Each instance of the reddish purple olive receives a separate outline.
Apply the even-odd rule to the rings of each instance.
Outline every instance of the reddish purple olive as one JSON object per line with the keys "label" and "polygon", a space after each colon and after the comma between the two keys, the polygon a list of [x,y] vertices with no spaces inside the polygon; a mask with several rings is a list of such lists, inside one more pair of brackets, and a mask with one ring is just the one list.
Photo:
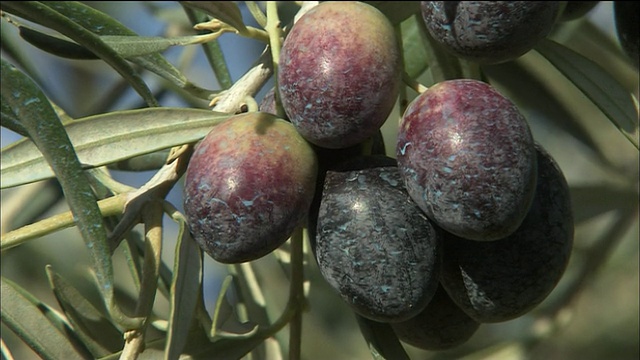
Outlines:
{"label": "reddish purple olive", "polygon": [[375,135],[386,120],[396,102],[401,80],[401,60],[400,51],[393,27],[387,18],[377,8],[362,2],[334,2],[321,3],[308,11],[294,25],[283,43],[279,59],[278,82],[282,105],[288,117],[303,137],[317,146],[334,149],[349,147],[358,144]]}
{"label": "reddish purple olive", "polygon": [[252,112],[234,116],[213,128],[195,149],[187,168],[184,193],[184,207],[190,230],[195,240],[209,256],[222,263],[238,263],[254,260],[269,253],[284,243],[296,227],[300,225],[307,215],[315,192],[317,169],[317,159],[309,143],[300,136],[291,124],[270,114],[258,112]]}
{"label": "reddish purple olive", "polygon": [[471,79],[448,80],[434,85],[411,102],[403,115],[399,129],[396,152],[399,166],[409,194],[430,219],[445,230],[464,238],[483,241],[497,240],[515,232],[528,212],[534,194],[536,177],[536,159],[534,141],[527,122],[516,106],[489,84]]}

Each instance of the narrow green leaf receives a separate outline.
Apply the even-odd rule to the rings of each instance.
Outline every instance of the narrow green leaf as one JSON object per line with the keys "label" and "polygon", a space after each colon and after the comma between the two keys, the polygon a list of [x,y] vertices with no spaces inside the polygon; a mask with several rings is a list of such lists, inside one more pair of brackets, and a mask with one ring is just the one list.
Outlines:
{"label": "narrow green leaf", "polygon": [[10,350],[6,344],[3,338],[0,338],[0,357],[1,355],[2,359],[9,360],[15,360]]}
{"label": "narrow green leaf", "polygon": [[8,104],[2,102],[0,105],[0,124],[4,127],[26,137],[27,136],[27,132],[23,125],[21,125],[17,117],[10,108]]}
{"label": "narrow green leaf", "polygon": [[123,57],[120,56],[106,44],[95,34],[76,22],[53,8],[54,4],[32,1],[26,1],[22,2],[2,2],[3,9],[22,17],[23,17],[55,30],[71,39],[95,54],[108,64],[121,75],[144,100],[150,106],[157,106],[158,104],[151,91],[142,78]]}
{"label": "narrow green leaf", "polygon": [[534,48],[562,73],[595,104],[626,137],[638,148],[638,111],[631,95],[622,85],[598,64],[565,46],[551,40],[545,39]]}
{"label": "narrow green leaf", "polygon": [[109,307],[111,315],[115,316],[118,322],[136,328],[143,319],[132,319],[125,316],[115,304],[113,282],[113,271],[106,230],[102,221],[102,216],[89,183],[84,176],[81,165],[65,130],[56,113],[48,100],[33,81],[9,63],[2,60],[1,100],[9,105],[27,131],[36,147],[40,150],[59,181],[79,230],[89,251],[102,295]]}
{"label": "narrow green leaf", "polygon": [[444,49],[442,45],[435,41],[428,31],[424,22],[419,14],[414,15],[419,34],[424,46],[426,53],[427,64],[432,75],[432,80],[436,83],[447,80],[462,78],[464,77],[463,71],[459,59]]}
{"label": "narrow green leaf", "polygon": [[[66,132],[84,168],[91,168],[117,162],[137,156],[183,144],[192,143],[202,138],[217,124],[227,119],[231,115],[203,109],[179,108],[148,108],[144,109],[118,111],[86,117],[65,123]],[[1,150],[2,162],[0,166],[2,173],[1,188],[11,187],[52,177],[54,174],[38,149],[30,139],[25,138]]]}
{"label": "narrow green leaf", "polygon": [[[553,125],[566,132],[593,152],[597,159],[605,163],[609,163],[606,157],[591,134],[585,127],[580,118],[576,118],[567,107],[568,104],[561,101],[551,92],[553,84],[541,80],[535,72],[540,63],[528,63],[520,60],[499,64],[482,66],[482,71],[488,76],[490,84],[504,86],[508,91],[508,96],[526,113],[530,111],[541,115]],[[545,61],[541,57],[539,61]]]}
{"label": "narrow green leaf", "polygon": [[0,316],[3,322],[14,332],[35,352],[42,358],[54,360],[61,359],[89,359],[89,354],[74,345],[49,319],[42,311],[50,308],[31,296],[25,296],[26,291],[13,282],[1,276],[0,281],[0,293],[1,297],[0,306]]}
{"label": "narrow green leaf", "polygon": [[52,270],[51,266],[47,266],[46,270],[49,281],[55,296],[58,302],[68,318],[74,329],[77,336],[96,358],[108,355],[121,349],[124,343],[123,338],[123,334],[99,311],[81,294],[63,278]]}
{"label": "narrow green leaf", "polygon": [[[82,3],[69,1],[70,2],[47,2],[47,4],[79,25],[96,34],[105,36],[108,42],[109,36],[126,36],[137,37],[136,33],[109,16]],[[163,78],[192,95],[202,99],[210,100],[215,91],[202,88],[192,83],[176,68],[159,53],[150,53],[143,51],[138,52],[147,55],[131,56],[128,60]],[[58,56],[79,59],[99,59],[94,53],[76,43],[60,37],[42,33],[33,29],[28,29],[24,26],[19,26],[24,39],[43,50]],[[35,22],[39,21],[36,17],[26,13],[15,12],[22,17]],[[127,51],[131,52],[130,47]]]}
{"label": "narrow green leaf", "polygon": [[25,71],[28,75],[40,84],[42,79],[31,57],[25,53],[25,49],[23,42],[17,34],[14,34],[11,27],[6,25],[5,21],[8,18],[2,18],[2,26],[0,26],[0,42],[2,49],[2,51],[7,57],[12,59],[14,63]]}
{"label": "narrow green leaf", "polygon": [[57,36],[50,35],[25,26],[19,26],[20,36],[26,41],[39,49],[60,57],[72,59],[89,60],[93,60],[100,59],[95,54],[80,45]]}
{"label": "narrow green leaf", "polygon": [[102,36],[100,38],[121,56],[127,58],[151,54],[163,51],[172,46],[182,46],[200,44],[213,38],[212,34],[206,35],[199,35],[170,38],[160,37],[128,36],[120,36],[116,35]]}
{"label": "narrow green leaf", "polygon": [[245,31],[247,29],[244,23],[240,9],[235,2],[229,1],[180,1],[181,4],[200,10],[229,25],[240,31]]}
{"label": "narrow green leaf", "polygon": [[598,184],[596,185],[571,186],[570,190],[572,203],[572,207],[574,210],[574,221],[577,223],[588,220],[592,218],[616,209],[628,208],[632,205],[637,204],[638,196],[637,192],[632,189],[617,188],[607,184]]}
{"label": "narrow green leaf", "polygon": [[427,69],[427,53],[419,32],[419,28],[416,22],[419,18],[412,16],[401,23],[401,27],[403,47],[404,68],[408,75],[413,79],[417,78],[420,75]]}
{"label": "narrow green leaf", "polygon": [[[64,15],[76,23],[99,36],[122,35],[134,36],[138,35],[133,31],[108,15],[80,2],[70,1],[50,1],[47,5]],[[148,70],[169,81],[179,87],[200,98],[207,99],[211,95],[212,91],[200,88],[191,83],[184,75],[160,54],[156,53],[131,58],[130,61]]]}
{"label": "narrow green leaf", "polygon": [[112,170],[131,171],[139,172],[143,171],[158,170],[165,164],[170,153],[170,149],[165,149],[148,154],[132,157],[112,164],[108,164],[108,168]]}
{"label": "narrow green leaf", "polygon": [[61,201],[64,200],[62,190],[55,179],[41,182],[29,188],[25,187],[18,190],[19,192],[14,196],[8,197],[2,201],[2,206],[5,212],[2,225],[3,227],[2,232],[5,234],[11,231],[33,223],[44,218],[47,212],[48,212]]}
{"label": "narrow green leaf", "polygon": [[356,314],[357,321],[361,331],[368,345],[374,359],[379,360],[385,359],[388,360],[409,360],[409,357],[389,324],[376,322],[365,318]]}
{"label": "narrow green leaf", "polygon": [[[220,86],[224,89],[230,88],[233,84],[226,62],[221,49],[217,40],[214,41],[208,42],[202,45],[203,51],[211,67]],[[187,6],[183,6],[185,13],[193,25],[206,21],[206,14],[195,10]],[[200,33],[203,34],[207,32],[203,29]]]}
{"label": "narrow green leaf", "polygon": [[172,217],[179,224],[179,231],[174,264],[173,279],[171,286],[171,294],[169,326],[165,351],[165,359],[177,359],[182,352],[187,340],[188,332],[194,317],[194,312],[198,301],[203,272],[203,255],[201,249],[192,238],[188,230],[186,220],[176,212]]}
{"label": "narrow green leaf", "polygon": [[414,1],[364,1],[367,3],[375,7],[383,13],[390,21],[394,25],[398,24],[415,15],[420,13],[420,2]]}

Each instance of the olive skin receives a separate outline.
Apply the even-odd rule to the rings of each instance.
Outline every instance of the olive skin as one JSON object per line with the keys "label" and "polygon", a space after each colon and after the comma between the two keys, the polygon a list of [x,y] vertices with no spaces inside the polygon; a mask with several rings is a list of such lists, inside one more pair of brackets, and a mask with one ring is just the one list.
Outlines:
{"label": "olive skin", "polygon": [[254,260],[269,253],[284,243],[296,227],[300,225],[307,216],[315,191],[317,172],[317,158],[309,143],[302,138],[291,124],[270,114],[258,112],[251,112],[234,116],[214,127],[208,135],[197,145],[187,168],[184,191],[184,208],[190,230],[195,240],[205,252],[215,260],[222,263],[239,263]]}
{"label": "olive skin", "polygon": [[450,52],[458,57],[483,64],[496,64],[512,60],[526,53],[550,33],[558,18],[561,7],[561,1],[421,1],[421,14],[430,35]]}
{"label": "olive skin", "polygon": [[358,144],[375,135],[387,119],[396,101],[401,80],[401,59],[399,46],[395,36],[393,27],[385,16],[373,6],[360,2],[323,2],[306,12],[295,24],[284,40],[280,55],[277,81],[283,107],[288,117],[302,136],[317,146],[333,149],[345,148]]}
{"label": "olive skin", "polygon": [[424,350],[444,350],[453,348],[467,342],[479,328],[481,324],[468,316],[453,302],[442,286],[439,286],[434,296],[425,309],[420,313],[414,317],[405,321],[391,324],[394,331],[399,339],[404,342],[411,345]]}
{"label": "olive skin", "polygon": [[544,300],[555,287],[562,276],[570,258],[573,242],[574,226],[569,189],[563,174],[553,159],[542,147],[537,146],[538,164],[538,176],[536,194],[528,215],[515,233],[503,239],[491,242],[480,242],[467,240],[445,233],[444,238],[443,272],[441,278],[441,283],[451,298],[464,312],[477,321],[483,323],[493,323],[511,320],[527,313]]}
{"label": "olive skin", "polygon": [[397,166],[385,166],[349,171],[327,171],[319,212],[314,253],[321,273],[327,281],[356,313],[371,320],[382,322],[394,322],[406,320],[420,312],[432,298],[437,287],[441,263],[441,240],[440,233],[412,201],[404,189]]}
{"label": "olive skin", "polygon": [[532,200],[535,188],[536,160],[534,141],[527,122],[516,106],[491,86],[483,82],[469,79],[447,80],[434,85],[411,102],[403,115],[399,129],[396,151],[398,162],[407,190],[413,199],[433,222],[445,230],[461,237],[481,241],[491,241],[505,237],[516,230],[526,215]]}

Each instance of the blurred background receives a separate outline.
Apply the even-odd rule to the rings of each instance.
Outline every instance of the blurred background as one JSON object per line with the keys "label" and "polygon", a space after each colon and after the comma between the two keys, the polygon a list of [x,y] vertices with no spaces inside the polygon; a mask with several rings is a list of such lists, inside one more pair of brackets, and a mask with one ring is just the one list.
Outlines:
{"label": "blurred background", "polygon": [[[581,220],[576,227],[574,252],[565,276],[549,298],[529,315],[504,323],[483,325],[468,343],[458,348],[440,352],[431,352],[404,346],[413,359],[639,359],[639,241],[637,207],[630,221],[621,221],[620,208],[628,205],[629,196],[637,198],[638,152],[587,99],[551,67],[526,77],[514,67],[507,64],[486,68],[487,73],[494,84],[518,104],[529,121],[535,138],[555,157],[572,188],[577,219]],[[32,61],[45,94],[75,118],[107,111],[130,109],[143,106],[138,96],[129,90],[114,102],[114,95],[122,85],[121,79],[111,68],[101,62],[60,59],[23,42],[22,53]],[[71,228],[29,242],[2,254],[1,275],[17,282],[48,304],[57,308],[44,271],[45,265],[50,264],[74,284],[81,284],[99,301],[89,271],[89,261],[77,229]],[[306,274],[310,280],[309,309],[303,320],[303,359],[370,359],[371,355],[351,311],[325,283],[312,260]],[[189,32],[188,20],[176,2],[110,2],[84,2],[111,15],[140,35],[153,36],[175,36]],[[25,199],[49,204],[46,198],[55,192],[41,190],[53,186],[49,181],[2,190],[2,233],[25,224],[29,216],[19,210]],[[181,69],[190,80],[202,87],[216,90],[219,86],[200,48],[192,46],[172,48],[165,53],[168,60]],[[262,43],[232,34],[224,34],[219,40],[234,82],[247,71],[263,50]],[[629,64],[612,62],[600,51],[591,51],[594,40],[578,36],[560,40],[604,66],[638,97],[638,75]],[[284,308],[289,285],[271,259],[260,259],[255,264],[267,300],[276,309]],[[584,19],[576,20],[567,26],[582,26],[583,21],[597,27],[613,40],[616,36],[613,20],[613,2],[601,1]],[[205,256],[205,294],[208,308],[212,307],[226,269]],[[593,149],[558,124],[550,115],[577,117],[602,154],[595,155]],[[2,337],[18,360],[37,358],[2,324]],[[111,171],[118,181],[138,188],[150,179],[154,172]],[[396,108],[383,128],[388,155],[393,156],[400,110]],[[177,230],[172,221],[165,219],[164,259],[171,267]],[[114,255],[116,279],[121,279],[123,296],[135,296],[121,254]],[[163,106],[195,106],[170,92],[164,92],[159,98]],[[18,39],[17,29],[2,20],[2,39]],[[295,15],[297,4],[283,2],[281,6],[283,22]],[[177,207],[182,208],[182,189],[178,185],[166,198]],[[1,128],[2,148],[19,139],[17,134]],[[44,213],[43,218],[67,210],[65,202],[59,200]],[[144,74],[151,87],[160,91],[161,83],[154,75]],[[243,2],[238,2],[247,24],[258,26],[246,10]],[[533,52],[520,59],[523,63],[540,61],[540,55]],[[158,313],[167,313],[167,304],[159,297],[156,306]],[[258,103],[273,83],[271,79],[256,96]],[[559,113],[549,103],[554,101],[569,104]],[[535,86],[516,86],[528,81],[540,82]],[[580,292],[568,291],[580,280]],[[556,322],[541,316],[556,313]],[[583,280],[581,276],[585,268],[589,269]],[[278,335],[287,338],[286,330]],[[630,184],[636,191],[628,193]],[[428,75],[420,81],[429,82]]]}

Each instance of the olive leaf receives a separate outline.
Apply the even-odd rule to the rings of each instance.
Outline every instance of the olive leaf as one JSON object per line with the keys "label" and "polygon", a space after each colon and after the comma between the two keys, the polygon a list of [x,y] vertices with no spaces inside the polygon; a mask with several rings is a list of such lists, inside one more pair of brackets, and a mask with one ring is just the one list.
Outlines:
{"label": "olive leaf", "polygon": [[33,1],[31,2],[2,2],[2,9],[9,12],[55,30],[73,40],[95,54],[108,64],[121,75],[144,100],[150,106],[157,106],[158,104],[151,91],[141,77],[124,58],[120,56],[106,44],[95,34],[73,20],[53,8],[56,4]]}
{"label": "olive leaf", "polygon": [[[42,152],[44,159],[59,181],[71,210],[76,220],[77,226],[90,252],[100,289],[112,315],[120,322],[136,328],[141,319],[129,318],[121,312],[114,299],[113,272],[106,232],[102,220],[102,216],[91,188],[83,173],[82,168],[69,137],[49,101],[32,80],[6,61],[2,60],[1,100],[8,105],[27,131],[36,149]],[[6,161],[3,156],[3,166]]]}
{"label": "olive leaf", "polygon": [[420,2],[414,1],[365,1],[365,2],[375,7],[383,13],[390,21],[394,25],[398,24],[415,15],[420,13]]}
{"label": "olive leaf", "polygon": [[406,73],[413,79],[414,79],[421,75],[427,68],[427,51],[421,37],[419,27],[417,23],[420,19],[415,16],[411,16],[400,24],[402,35],[402,42],[404,65]]}
{"label": "olive leaf", "polygon": [[52,322],[51,317],[56,316],[54,310],[31,295],[18,285],[5,277],[0,277],[0,292],[1,296],[0,307],[0,315],[2,322],[21,338],[31,349],[43,359],[49,360],[64,359],[83,359],[90,358],[90,354],[79,344],[66,335],[74,333],[68,326],[63,324],[65,330],[61,330],[62,319],[58,320],[58,326]]}
{"label": "olive leaf", "polygon": [[[103,35],[99,37],[121,56],[127,59],[161,52],[173,46],[182,46],[200,44],[214,39],[219,34],[209,34],[204,35],[184,36],[171,38],[155,36],[119,35]],[[42,50],[61,57],[73,59],[99,59],[96,55],[76,43],[51,34],[47,34],[37,30],[24,26],[19,26],[21,36],[28,42]]]}
{"label": "olive leaf", "polygon": [[585,127],[581,120],[575,117],[567,107],[567,104],[562,102],[550,91],[549,84],[543,81],[533,72],[533,68],[540,66],[539,62],[527,63],[519,60],[493,65],[482,65],[482,72],[488,77],[491,84],[498,84],[506,88],[509,92],[508,96],[516,102],[523,112],[528,110],[543,114],[545,119],[550,119],[554,125],[566,132],[593,152],[599,161],[605,163],[609,162],[590,132]]}
{"label": "olive leaf", "polygon": [[20,35],[25,41],[38,48],[49,53],[60,57],[72,59],[89,60],[96,60],[100,58],[90,51],[74,42],[66,40],[58,36],[51,35],[28,27],[20,25],[18,26]]}
{"label": "olive leaf", "polygon": [[547,59],[595,104],[623,134],[634,146],[638,149],[638,111],[631,95],[623,86],[604,69],[593,61],[559,43],[545,38],[534,49]]}
{"label": "olive leaf", "polygon": [[[141,155],[183,144],[192,143],[204,137],[213,126],[227,119],[231,115],[203,109],[179,108],[165,107],[118,111],[86,117],[65,123],[64,128],[77,155],[84,168],[91,168],[113,163]],[[55,175],[31,139],[25,138],[2,149],[2,161],[0,168],[3,174],[0,188],[11,187],[49,178]]]}
{"label": "olive leaf", "polygon": [[0,105],[0,124],[4,127],[13,131],[23,136],[28,136],[27,130],[26,130],[17,117],[13,112],[8,104],[2,102]]}
{"label": "olive leaf", "polygon": [[443,46],[436,41],[431,35],[427,29],[425,24],[420,14],[414,15],[416,25],[419,31],[418,32],[426,50],[426,54],[427,64],[430,70],[434,83],[464,77],[462,68],[460,63],[460,59],[446,51]]}
{"label": "olive leaf", "polygon": [[165,349],[166,359],[176,359],[181,353],[188,339],[188,331],[192,321],[202,283],[203,269],[203,255],[201,249],[192,238],[188,230],[186,220],[179,212],[175,211],[171,216],[179,224],[179,230],[171,289],[169,328],[167,335],[167,341]]}
{"label": "olive leaf", "polygon": [[157,37],[129,36],[101,36],[102,40],[114,49],[117,53],[126,58],[128,58],[160,52],[165,50],[172,46],[181,46],[199,44],[212,39],[211,34],[205,35],[186,36],[173,38]]}
{"label": "olive leaf", "polygon": [[208,14],[240,31],[246,31],[247,29],[243,21],[242,14],[239,8],[235,2],[227,1],[180,1],[180,3],[186,6],[203,11]]}
{"label": "olive leaf", "polygon": [[572,206],[574,213],[574,220],[577,224],[613,210],[630,207],[637,203],[638,193],[633,189],[618,188],[608,184],[596,184],[594,185],[574,185],[570,187]]}
{"label": "olive leaf", "polygon": [[123,334],[99,311],[76,289],[63,278],[53,270],[51,266],[47,266],[46,270],[51,287],[58,302],[64,311],[73,327],[75,333],[89,350],[95,358],[105,356],[122,348],[123,344]]}
{"label": "olive leaf", "polygon": [[[92,33],[101,36],[135,36],[139,35],[133,31],[108,15],[89,6],[80,2],[70,1],[49,1],[44,4],[65,17],[69,20]],[[150,54],[132,57],[128,60],[154,73],[199,98],[208,99],[210,95],[215,92],[197,86],[191,82],[176,68],[159,53],[152,53]],[[20,11],[9,6],[9,10],[21,17],[39,24],[44,25],[40,19],[35,13]],[[76,42],[64,45],[68,48],[75,44],[79,46],[95,55],[99,55],[77,41]],[[58,30],[53,27],[47,26],[53,29]],[[67,37],[73,40],[73,37]]]}

